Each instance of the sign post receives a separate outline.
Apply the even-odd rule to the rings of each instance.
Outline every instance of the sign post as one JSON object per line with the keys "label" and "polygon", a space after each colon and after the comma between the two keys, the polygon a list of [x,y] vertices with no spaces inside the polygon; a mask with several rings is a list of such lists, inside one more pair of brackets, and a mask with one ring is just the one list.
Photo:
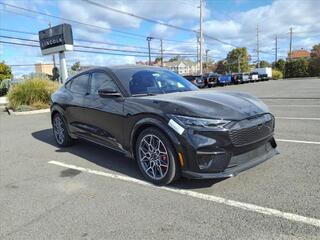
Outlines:
{"label": "sign post", "polygon": [[60,69],[62,82],[64,82],[68,77],[66,62],[65,55],[65,51],[73,51],[73,41],[72,28],[70,24],[62,24],[54,27],[39,31],[39,39],[41,51],[43,55],[47,55],[57,53],[59,53],[60,65]]}

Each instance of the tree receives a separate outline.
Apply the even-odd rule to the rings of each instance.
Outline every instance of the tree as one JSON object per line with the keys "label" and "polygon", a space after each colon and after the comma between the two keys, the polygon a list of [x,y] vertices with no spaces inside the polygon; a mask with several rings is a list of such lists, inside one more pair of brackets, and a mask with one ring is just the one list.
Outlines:
{"label": "tree", "polygon": [[287,61],[285,65],[285,77],[287,78],[300,77],[304,77],[309,76],[309,64],[308,60],[307,60],[303,58],[295,60]]}
{"label": "tree", "polygon": [[175,56],[169,59],[169,62],[172,62],[177,61],[181,58],[180,57],[178,54],[177,56]]}
{"label": "tree", "polygon": [[236,48],[231,50],[228,54],[226,59],[230,67],[230,70],[233,72],[238,72],[238,59],[240,63],[240,71],[242,72],[246,72],[250,71],[249,63],[250,57],[250,56],[248,53],[246,48],[244,47],[242,48]]}
{"label": "tree", "polygon": [[159,56],[155,58],[154,63],[156,64],[160,62],[161,62],[161,56],[160,58]]}
{"label": "tree", "polygon": [[228,67],[225,60],[221,60],[219,61],[218,61],[216,65],[216,69],[215,71],[220,74],[224,74],[224,73],[228,72]]}
{"label": "tree", "polygon": [[78,61],[74,63],[71,67],[71,68],[73,71],[77,71],[80,70],[80,62]]}
{"label": "tree", "polygon": [[11,67],[6,64],[5,63],[4,61],[0,63],[0,84],[2,80],[7,79],[11,79],[13,77],[11,69]]}
{"label": "tree", "polygon": [[314,45],[311,51],[311,55],[312,59],[314,57],[320,57],[320,43],[315,45]]}
{"label": "tree", "polygon": [[270,66],[272,65],[268,62],[264,60],[260,61],[260,68],[272,67]]}
{"label": "tree", "polygon": [[285,71],[285,67],[286,61],[282,59],[279,59],[278,61],[273,64],[273,67],[280,71],[284,74]]}
{"label": "tree", "polygon": [[310,76],[320,76],[320,43],[318,44],[313,46],[312,50],[311,51],[311,58],[309,62],[309,70]]}
{"label": "tree", "polygon": [[60,73],[59,74],[59,69],[56,67],[55,66],[52,70],[52,80],[55,81],[59,81]]}

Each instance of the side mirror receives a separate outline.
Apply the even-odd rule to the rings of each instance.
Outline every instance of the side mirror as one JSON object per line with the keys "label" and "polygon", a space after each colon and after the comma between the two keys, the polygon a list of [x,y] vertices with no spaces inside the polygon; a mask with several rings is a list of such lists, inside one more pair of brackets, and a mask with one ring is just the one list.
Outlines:
{"label": "side mirror", "polygon": [[109,88],[105,88],[103,89],[99,89],[98,92],[99,96],[103,98],[119,97],[121,97],[122,96],[120,92],[119,92],[115,89]]}

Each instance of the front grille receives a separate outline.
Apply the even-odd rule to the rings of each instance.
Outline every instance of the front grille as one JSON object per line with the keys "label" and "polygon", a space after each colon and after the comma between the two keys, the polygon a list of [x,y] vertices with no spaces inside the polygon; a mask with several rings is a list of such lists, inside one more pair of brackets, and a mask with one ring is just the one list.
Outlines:
{"label": "front grille", "polygon": [[230,135],[231,141],[232,142],[234,146],[242,146],[257,142],[266,138],[272,135],[274,130],[274,117],[270,114],[264,114],[264,115],[256,117],[256,118],[247,119],[237,122],[235,125],[231,127],[230,131]]}

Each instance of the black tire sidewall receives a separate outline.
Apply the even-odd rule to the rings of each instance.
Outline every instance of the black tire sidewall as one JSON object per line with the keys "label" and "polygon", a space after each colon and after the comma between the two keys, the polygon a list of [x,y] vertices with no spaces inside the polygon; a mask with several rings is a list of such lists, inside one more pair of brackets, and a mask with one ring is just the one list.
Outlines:
{"label": "black tire sidewall", "polygon": [[53,124],[55,120],[55,118],[59,117],[61,119],[64,130],[64,139],[63,143],[60,144],[57,140],[54,132],[54,125],[53,128],[53,132],[55,141],[59,147],[65,147],[69,146],[73,143],[73,139],[69,136],[68,130],[66,126],[65,121],[61,114],[59,113],[55,113],[53,117]]}
{"label": "black tire sidewall", "polygon": [[[144,177],[146,179],[154,184],[159,185],[165,185],[169,184],[174,181],[180,176],[180,172],[179,165],[178,165],[176,153],[170,141],[161,131],[156,128],[152,127],[149,127],[141,132],[136,142],[135,151],[135,157],[140,171]],[[164,144],[167,150],[169,158],[169,169],[165,177],[160,180],[156,180],[151,178],[145,173],[139,160],[139,146],[142,139],[146,134],[152,134],[158,137]]]}

